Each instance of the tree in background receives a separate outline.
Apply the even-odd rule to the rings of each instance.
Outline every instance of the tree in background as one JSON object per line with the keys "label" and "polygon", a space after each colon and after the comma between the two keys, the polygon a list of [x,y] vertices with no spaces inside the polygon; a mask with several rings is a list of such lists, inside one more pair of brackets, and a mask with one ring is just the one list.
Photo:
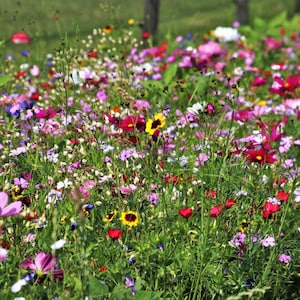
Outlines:
{"label": "tree in background", "polygon": [[300,14],[300,0],[296,0],[295,7],[295,13],[296,13]]}
{"label": "tree in background", "polygon": [[[159,16],[159,12],[160,0],[144,0],[144,18],[143,31],[144,33],[148,33],[150,34],[154,41],[157,33],[158,28]],[[147,35],[147,34],[145,34],[145,40]]]}
{"label": "tree in background", "polygon": [[248,0],[233,0],[236,5],[236,21],[237,21],[242,25],[248,24],[249,22],[249,11]]}

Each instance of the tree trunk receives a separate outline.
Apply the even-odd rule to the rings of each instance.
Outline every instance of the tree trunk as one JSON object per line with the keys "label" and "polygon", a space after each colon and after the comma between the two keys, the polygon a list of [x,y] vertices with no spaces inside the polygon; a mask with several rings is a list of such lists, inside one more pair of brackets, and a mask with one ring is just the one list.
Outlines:
{"label": "tree trunk", "polygon": [[238,21],[241,25],[245,25],[248,24],[249,20],[249,13],[248,0],[234,0],[234,1],[236,5],[236,21]]}
{"label": "tree trunk", "polygon": [[[153,41],[155,41],[156,36],[158,27],[159,14],[159,10],[160,0],[144,0],[144,17],[143,32],[148,32],[150,35]],[[143,40],[146,41],[146,39]]]}
{"label": "tree trunk", "polygon": [[300,14],[300,0],[296,0],[295,7],[295,13]]}

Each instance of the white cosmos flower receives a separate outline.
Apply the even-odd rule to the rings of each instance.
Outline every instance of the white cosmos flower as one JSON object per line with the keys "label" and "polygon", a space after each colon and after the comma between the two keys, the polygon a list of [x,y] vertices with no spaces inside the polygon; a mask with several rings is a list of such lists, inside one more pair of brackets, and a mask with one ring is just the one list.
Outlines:
{"label": "white cosmos flower", "polygon": [[223,42],[227,42],[236,41],[240,38],[240,35],[237,29],[236,28],[228,27],[222,27],[220,26],[216,28],[214,32],[214,36],[219,39],[219,41]]}
{"label": "white cosmos flower", "polygon": [[53,250],[57,250],[63,248],[66,242],[64,239],[61,239],[57,241],[51,245],[51,249]]}
{"label": "white cosmos flower", "polygon": [[192,114],[197,115],[202,112],[206,108],[207,104],[206,102],[201,103],[197,102],[198,103],[193,104],[193,106],[187,108],[187,111]]}
{"label": "white cosmos flower", "polygon": [[15,293],[19,292],[22,288],[24,286],[28,283],[27,282],[25,279],[21,279],[15,283],[11,286],[11,290],[14,294]]}

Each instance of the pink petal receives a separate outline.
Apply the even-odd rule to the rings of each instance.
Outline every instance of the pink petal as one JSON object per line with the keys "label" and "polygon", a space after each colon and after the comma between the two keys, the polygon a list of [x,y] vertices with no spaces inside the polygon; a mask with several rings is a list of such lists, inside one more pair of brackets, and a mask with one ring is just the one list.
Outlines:
{"label": "pink petal", "polygon": [[16,32],[18,33],[14,33],[11,37],[11,41],[16,44],[30,44],[31,42],[30,38],[29,37],[25,32]]}
{"label": "pink petal", "polygon": [[4,192],[0,192],[0,215],[2,215],[2,211],[5,207],[7,203],[8,199],[8,195]]}
{"label": "pink petal", "polygon": [[36,265],[34,264],[32,259],[28,258],[25,261],[20,263],[19,266],[21,268],[28,268],[32,270],[36,270]]}
{"label": "pink petal", "polygon": [[17,201],[10,204],[3,209],[2,208],[1,215],[1,216],[6,217],[16,215],[20,213],[23,209],[23,206],[21,201]]}
{"label": "pink petal", "polygon": [[36,256],[35,263],[37,270],[44,271],[42,272],[46,273],[52,269],[53,269],[57,261],[57,259],[50,254],[45,254],[45,253],[41,251]]}

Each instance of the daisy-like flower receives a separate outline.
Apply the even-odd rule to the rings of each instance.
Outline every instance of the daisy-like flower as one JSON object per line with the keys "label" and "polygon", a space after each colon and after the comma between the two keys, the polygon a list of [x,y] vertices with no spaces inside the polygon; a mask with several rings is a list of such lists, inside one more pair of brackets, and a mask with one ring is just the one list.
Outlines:
{"label": "daisy-like flower", "polygon": [[116,215],[117,213],[116,209],[115,211],[112,212],[105,216],[103,219],[104,222],[111,222]]}
{"label": "daisy-like flower", "polygon": [[123,225],[127,225],[131,227],[133,226],[137,226],[139,221],[139,217],[137,212],[131,211],[125,211],[127,212],[122,212],[121,217],[122,218],[120,218],[123,224]]}
{"label": "daisy-like flower", "polygon": [[154,117],[154,119],[148,119],[146,124],[146,128],[145,131],[151,135],[152,135],[156,132],[155,131],[165,126],[166,120],[165,116],[161,113],[157,113]]}
{"label": "daisy-like flower", "polygon": [[52,256],[52,254],[47,254],[42,251],[40,251],[36,256],[34,260],[30,258],[27,258],[23,263],[22,261],[19,265],[20,268],[28,268],[36,273],[38,277],[42,277],[50,272],[52,273],[54,278],[63,279],[63,271],[55,268],[57,263],[57,258]]}
{"label": "daisy-like flower", "polygon": [[103,27],[103,32],[107,34],[108,34],[113,30],[113,26],[111,25],[106,26],[104,29]]}

